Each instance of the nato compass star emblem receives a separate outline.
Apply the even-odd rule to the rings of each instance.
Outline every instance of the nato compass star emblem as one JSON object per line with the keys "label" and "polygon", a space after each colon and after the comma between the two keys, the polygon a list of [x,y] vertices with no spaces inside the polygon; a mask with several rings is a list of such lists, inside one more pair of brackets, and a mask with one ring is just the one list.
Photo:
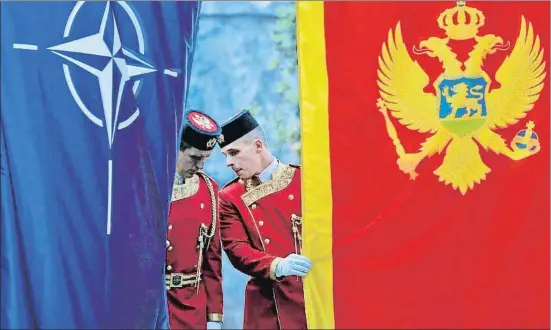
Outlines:
{"label": "nato compass star emblem", "polygon": [[[100,127],[105,127],[110,150],[113,144],[116,132],[121,131],[128,127],[136,120],[140,113],[137,105],[128,118],[120,118],[119,113],[125,89],[131,85],[132,93],[137,96],[142,77],[158,71],[154,66],[145,60],[145,44],[144,35],[137,16],[126,2],[106,2],[101,20],[98,24],[97,33],[77,39],[71,38],[71,32],[75,21],[86,4],[93,3],[88,1],[79,1],[72,10],[67,20],[63,35],[63,39],[68,41],[47,48],[50,52],[65,59],[68,63],[63,63],[63,70],[67,85],[74,100],[80,109],[92,123]],[[93,114],[81,99],[73,81],[70,69],[75,66],[79,67],[95,77],[99,86],[103,119]],[[120,30],[117,20],[110,5],[117,5],[122,8],[132,23],[137,41],[138,49],[127,48],[121,41]],[[112,198],[112,175],[113,161],[110,153],[108,164],[107,236],[111,234]],[[37,51],[38,45],[22,44],[15,43],[13,49]],[[163,73],[176,78],[179,72],[165,69]]]}

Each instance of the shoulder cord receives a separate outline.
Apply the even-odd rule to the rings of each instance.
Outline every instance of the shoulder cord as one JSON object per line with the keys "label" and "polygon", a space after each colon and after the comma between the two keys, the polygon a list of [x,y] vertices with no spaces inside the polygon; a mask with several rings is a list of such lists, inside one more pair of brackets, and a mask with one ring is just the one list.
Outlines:
{"label": "shoulder cord", "polygon": [[[216,203],[216,198],[212,184],[207,176],[199,172],[198,173],[204,180],[208,188],[211,201],[211,211],[212,219],[211,224],[209,229],[203,224],[201,224],[199,231],[198,243],[199,255],[197,267],[196,272],[196,281],[195,285],[197,289],[196,293],[198,294],[199,290],[199,285],[203,260],[203,254],[205,250],[208,250],[211,240],[215,233],[217,220],[218,209]],[[204,243],[206,238],[206,244]]]}

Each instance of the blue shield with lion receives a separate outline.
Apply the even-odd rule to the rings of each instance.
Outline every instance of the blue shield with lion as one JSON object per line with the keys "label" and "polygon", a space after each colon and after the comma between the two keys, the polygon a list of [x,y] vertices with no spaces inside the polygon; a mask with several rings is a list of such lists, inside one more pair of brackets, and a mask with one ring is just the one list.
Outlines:
{"label": "blue shield with lion", "polygon": [[439,117],[444,127],[448,129],[453,134],[459,136],[465,136],[471,134],[483,125],[487,117],[486,98],[489,81],[486,77],[480,76],[470,77],[464,76],[451,78],[443,77],[439,78],[435,84],[439,100]]}

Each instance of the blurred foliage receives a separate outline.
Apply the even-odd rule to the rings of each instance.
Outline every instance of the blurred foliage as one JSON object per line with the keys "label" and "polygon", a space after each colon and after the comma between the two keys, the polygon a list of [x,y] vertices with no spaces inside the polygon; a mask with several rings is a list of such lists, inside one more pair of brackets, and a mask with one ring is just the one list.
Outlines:
{"label": "blurred foliage", "polygon": [[[298,62],[297,57],[296,22],[296,7],[294,2],[290,2],[284,6],[278,7],[276,13],[276,18],[271,38],[274,44],[276,51],[276,56],[268,60],[266,69],[277,72],[277,79],[272,86],[274,90],[280,97],[280,102],[277,106],[286,109],[295,109],[296,116],[299,117],[299,103],[297,81]],[[291,123],[285,115],[289,111],[272,111],[269,113],[264,113],[263,117],[273,123],[276,131],[273,132],[279,141],[271,145],[281,145],[281,149],[285,146],[294,152],[300,160],[301,147],[300,138],[300,125],[293,121]],[[253,104],[250,108],[253,114],[258,113],[263,110],[257,105]],[[276,153],[281,150],[274,150]]]}

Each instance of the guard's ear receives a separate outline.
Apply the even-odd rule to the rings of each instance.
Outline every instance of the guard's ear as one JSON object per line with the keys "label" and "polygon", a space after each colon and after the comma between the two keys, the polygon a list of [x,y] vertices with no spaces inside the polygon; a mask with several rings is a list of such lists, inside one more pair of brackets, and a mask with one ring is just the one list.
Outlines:
{"label": "guard's ear", "polygon": [[264,146],[261,140],[259,139],[255,139],[253,143],[254,147],[257,152],[260,152],[264,147]]}

